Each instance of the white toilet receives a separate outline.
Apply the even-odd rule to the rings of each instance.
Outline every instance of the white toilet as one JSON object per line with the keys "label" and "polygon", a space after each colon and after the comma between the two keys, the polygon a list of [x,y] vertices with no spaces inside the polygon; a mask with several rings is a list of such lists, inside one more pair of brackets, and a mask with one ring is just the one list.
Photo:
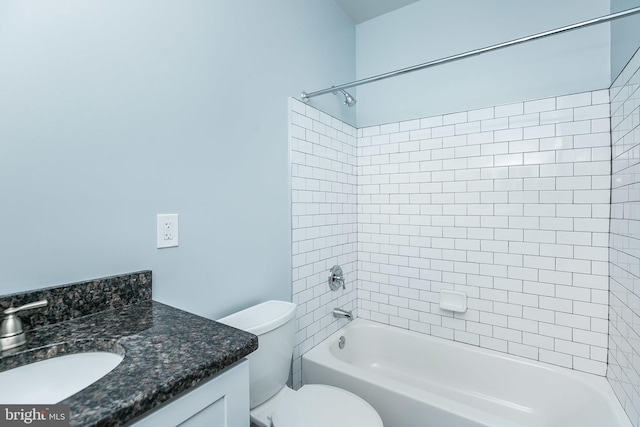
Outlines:
{"label": "white toilet", "polygon": [[347,391],[327,385],[304,385],[297,392],[286,386],[293,350],[296,305],[290,302],[278,301],[267,301],[230,315],[216,321],[258,335],[260,348],[248,356],[250,372],[251,421],[261,427],[321,427],[334,426],[367,427],[384,427],[380,417],[366,401]]}

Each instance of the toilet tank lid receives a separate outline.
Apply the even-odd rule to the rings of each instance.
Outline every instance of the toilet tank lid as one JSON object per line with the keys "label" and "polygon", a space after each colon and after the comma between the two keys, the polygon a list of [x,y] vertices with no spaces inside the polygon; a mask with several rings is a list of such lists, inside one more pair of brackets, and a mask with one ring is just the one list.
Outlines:
{"label": "toilet tank lid", "polygon": [[250,307],[217,320],[218,322],[258,335],[263,334],[283,325],[295,316],[296,308],[296,304],[284,301],[271,300]]}

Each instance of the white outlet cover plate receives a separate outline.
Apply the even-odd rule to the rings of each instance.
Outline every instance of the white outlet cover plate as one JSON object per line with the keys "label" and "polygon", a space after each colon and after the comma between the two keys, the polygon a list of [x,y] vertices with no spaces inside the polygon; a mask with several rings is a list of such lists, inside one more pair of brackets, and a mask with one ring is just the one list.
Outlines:
{"label": "white outlet cover plate", "polygon": [[157,248],[161,248],[178,247],[179,241],[178,214],[157,214]]}

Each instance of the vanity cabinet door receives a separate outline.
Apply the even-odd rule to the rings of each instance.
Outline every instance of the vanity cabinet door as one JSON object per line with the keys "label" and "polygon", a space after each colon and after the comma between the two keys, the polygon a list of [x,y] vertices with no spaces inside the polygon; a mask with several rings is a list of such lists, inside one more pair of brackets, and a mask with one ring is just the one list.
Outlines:
{"label": "vanity cabinet door", "polygon": [[250,406],[249,393],[249,372],[248,361],[244,360],[226,369],[208,381],[163,404],[158,408],[134,421],[128,427],[249,427]]}

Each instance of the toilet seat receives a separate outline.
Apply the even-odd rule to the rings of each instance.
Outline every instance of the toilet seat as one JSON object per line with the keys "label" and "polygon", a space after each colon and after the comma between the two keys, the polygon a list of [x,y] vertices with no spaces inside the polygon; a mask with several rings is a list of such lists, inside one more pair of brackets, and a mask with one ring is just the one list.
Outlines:
{"label": "toilet seat", "polygon": [[304,386],[289,396],[276,407],[271,417],[272,427],[322,427],[343,425],[353,427],[383,427],[382,420],[373,407],[361,398],[347,391],[331,386],[315,384]]}

